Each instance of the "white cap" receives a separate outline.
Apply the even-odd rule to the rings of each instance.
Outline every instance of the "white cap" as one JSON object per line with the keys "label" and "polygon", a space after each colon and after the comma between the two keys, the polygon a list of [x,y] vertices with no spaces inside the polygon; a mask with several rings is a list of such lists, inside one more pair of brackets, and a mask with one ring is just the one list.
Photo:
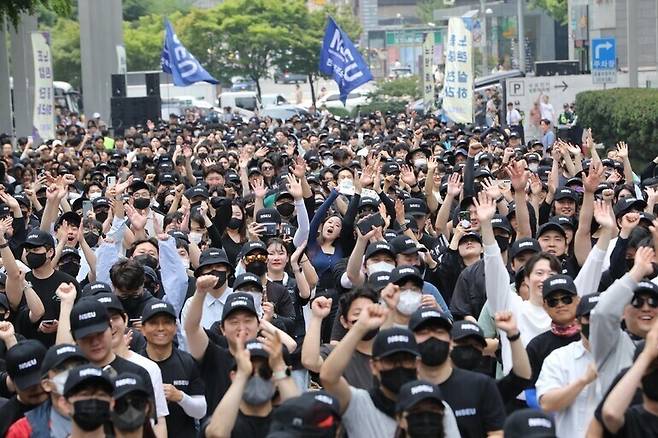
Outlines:
{"label": "white cap", "polygon": [[100,113],[96,112],[94,113],[93,114],[93,118],[96,119],[100,118],[101,117]]}

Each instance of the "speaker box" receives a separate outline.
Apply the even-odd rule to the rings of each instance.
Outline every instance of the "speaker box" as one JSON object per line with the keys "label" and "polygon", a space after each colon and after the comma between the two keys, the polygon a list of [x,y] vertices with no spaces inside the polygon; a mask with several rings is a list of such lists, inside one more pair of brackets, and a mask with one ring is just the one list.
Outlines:
{"label": "speaker box", "polygon": [[161,115],[161,101],[159,96],[147,96],[145,97],[134,97],[130,98],[122,97],[113,97],[111,100],[111,119],[113,130],[124,130],[132,126],[140,125],[145,125],[147,120],[158,121]]}
{"label": "speaker box", "polygon": [[553,61],[535,62],[535,76],[576,75],[580,73],[579,68],[579,61],[560,60],[558,61]]}
{"label": "speaker box", "polygon": [[150,73],[145,74],[146,96],[160,96],[160,77],[159,73]]}
{"label": "speaker box", "polygon": [[112,97],[126,97],[126,80],[125,75],[119,74],[111,74]]}

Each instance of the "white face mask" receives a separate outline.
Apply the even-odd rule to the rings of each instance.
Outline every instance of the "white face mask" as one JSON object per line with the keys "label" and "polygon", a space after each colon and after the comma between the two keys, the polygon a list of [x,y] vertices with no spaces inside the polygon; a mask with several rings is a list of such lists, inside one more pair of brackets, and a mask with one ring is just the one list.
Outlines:
{"label": "white face mask", "polygon": [[182,262],[186,269],[189,269],[190,267],[190,262],[189,258],[181,258]]}
{"label": "white face mask", "polygon": [[102,196],[102,193],[98,192],[94,192],[96,193],[89,193],[89,195],[88,196],[90,200],[93,200],[98,198]]}
{"label": "white face mask", "polygon": [[203,236],[203,234],[198,232],[189,232],[188,236],[190,241],[190,242],[194,243],[198,245],[201,241]]}
{"label": "white face mask", "polygon": [[64,386],[69,374],[69,370],[67,370],[60,373],[51,379],[56,388],[55,391],[58,394],[62,395],[64,392]]}
{"label": "white face mask", "polygon": [[236,290],[235,293],[243,293],[251,295],[254,301],[255,308],[259,318],[262,318],[263,314],[262,305],[262,293],[258,292],[244,291]]}
{"label": "white face mask", "polygon": [[419,308],[421,304],[422,294],[417,291],[409,289],[407,289],[400,292],[399,296],[399,300],[396,308],[402,315],[409,316],[415,312]]}
{"label": "white face mask", "polygon": [[331,167],[329,166],[333,165],[333,159],[331,158],[325,158],[321,160],[323,161],[322,162],[325,167]]}
{"label": "white face mask", "polygon": [[537,172],[539,165],[538,163],[529,163],[528,166],[529,170],[534,173]]}
{"label": "white face mask", "polygon": [[367,272],[369,276],[375,273],[380,272],[386,272],[390,273],[394,268],[395,270],[395,265],[391,263],[384,261],[380,261],[371,264],[367,266]]}
{"label": "white face mask", "polygon": [[414,159],[414,166],[419,168],[420,167],[427,165],[427,159],[424,158]]}

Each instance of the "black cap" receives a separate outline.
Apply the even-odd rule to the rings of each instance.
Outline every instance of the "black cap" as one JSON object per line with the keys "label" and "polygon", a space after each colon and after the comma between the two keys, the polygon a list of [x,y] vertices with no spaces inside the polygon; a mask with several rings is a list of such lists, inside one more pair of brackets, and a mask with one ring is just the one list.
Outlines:
{"label": "black cap", "polygon": [[174,183],[176,182],[176,178],[175,174],[169,172],[165,172],[160,174],[158,180],[161,184],[164,183]]}
{"label": "black cap", "polygon": [[576,310],[576,317],[589,316],[592,310],[594,309],[600,298],[600,293],[593,293],[582,296]]}
{"label": "black cap", "polygon": [[273,208],[263,208],[256,213],[256,223],[272,223],[281,224],[281,216],[277,209]]}
{"label": "black cap", "polygon": [[88,283],[82,290],[81,296],[84,297],[105,293],[110,294],[114,293],[111,286],[104,282],[96,281],[97,282]]}
{"label": "black cap", "polygon": [[245,243],[242,247],[238,258],[242,258],[250,253],[255,251],[259,251],[267,254],[267,247],[264,242],[259,240],[257,241],[250,241]]}
{"label": "black cap", "polygon": [[424,281],[420,272],[416,267],[412,266],[397,266],[391,273],[391,282],[397,285],[400,285],[408,281],[412,281],[421,288],[423,287]]}
{"label": "black cap", "polygon": [[108,198],[104,197],[99,197],[93,200],[92,201],[92,205],[93,209],[95,209],[99,207],[110,207],[110,202]]}
{"label": "black cap", "polygon": [[658,297],[658,285],[657,285],[648,279],[643,279],[636,287],[633,292],[635,295],[642,294],[649,294]]}
{"label": "black cap", "polygon": [[176,312],[174,308],[171,304],[164,301],[158,300],[153,300],[148,304],[144,307],[141,319],[142,323],[147,321],[155,316],[159,314],[165,314],[171,317],[175,320],[177,319]]}
{"label": "black cap", "polygon": [[458,244],[461,244],[463,241],[468,240],[474,240],[480,243],[482,243],[482,239],[479,233],[473,231],[469,231],[469,232],[464,233],[459,240]]}
{"label": "black cap", "polygon": [[[7,275],[5,273],[1,273],[0,271],[0,285],[6,285]],[[0,295],[4,295],[5,294],[0,294]]]}
{"label": "black cap", "polygon": [[96,294],[91,297],[102,304],[108,311],[113,310],[123,313],[125,312],[124,308],[122,304],[117,295],[113,293],[99,293],[101,294]]}
{"label": "black cap", "polygon": [[372,357],[375,359],[383,358],[400,352],[407,353],[417,356],[419,355],[418,348],[414,335],[408,328],[393,327],[386,329],[380,330],[374,339],[372,349]]}
{"label": "black cap", "polygon": [[46,232],[36,228],[31,230],[28,234],[26,239],[24,243],[24,247],[47,247],[54,248],[55,246],[54,241],[52,235]]}
{"label": "black cap", "polygon": [[560,216],[553,216],[549,218],[549,222],[557,223],[561,225],[563,228],[566,227],[571,228],[569,229],[574,230],[577,228],[576,221],[574,217],[571,217],[559,215]]}
{"label": "black cap", "polygon": [[262,283],[259,277],[252,273],[244,273],[237,276],[233,283],[233,290],[237,290],[241,287],[248,284],[253,284],[258,286],[261,291],[262,289]]}
{"label": "black cap", "polygon": [[71,256],[81,260],[81,256],[77,248],[71,247],[64,247],[62,250],[60,257],[60,261],[66,257]]}
{"label": "black cap", "polygon": [[323,390],[318,391],[307,391],[298,396],[287,400],[274,410],[272,414],[272,419],[269,437],[276,433],[283,433],[281,436],[289,436],[284,433],[289,431],[293,437],[314,436],[319,432],[335,427],[336,423],[328,418],[336,420],[340,417],[340,406],[338,401],[335,397]]}
{"label": "black cap", "polygon": [[397,162],[393,161],[387,161],[389,162],[385,162],[382,166],[382,174],[387,175],[395,173],[400,173],[400,167]]}
{"label": "black cap", "polygon": [[188,235],[184,232],[177,230],[172,230],[168,232],[168,234],[176,239],[179,239],[183,241],[188,244],[189,244],[189,239]]}
{"label": "black cap", "polygon": [[203,185],[197,185],[186,190],[184,194],[187,199],[193,199],[191,198],[201,197],[205,199],[208,199],[209,195],[208,193],[208,189]]}
{"label": "black cap", "polygon": [[73,307],[70,316],[71,331],[75,339],[79,339],[91,334],[102,332],[110,327],[109,316],[106,307],[95,299],[87,297],[79,300]]}
{"label": "black cap", "polygon": [[400,389],[396,406],[396,412],[399,413],[406,411],[413,407],[418,403],[425,400],[435,400],[438,404],[443,404],[443,398],[439,386],[423,380],[416,380],[405,383]]}
{"label": "black cap", "polygon": [[212,248],[208,248],[202,252],[199,258],[199,263],[195,271],[195,276],[198,276],[201,268],[207,266],[219,264],[223,264],[229,267],[229,272],[233,271],[233,267],[229,261],[224,249]]}
{"label": "black cap", "polygon": [[402,254],[409,255],[418,253],[420,251],[425,251],[425,249],[421,247],[419,248],[417,241],[412,238],[405,235],[400,235],[390,241],[391,246],[393,250],[396,254]]}
{"label": "black cap", "polygon": [[404,206],[405,214],[410,214],[414,216],[422,216],[428,214],[428,208],[426,203],[424,200],[417,198],[409,198],[404,200]]}
{"label": "black cap", "polygon": [[9,305],[8,299],[5,293],[0,293],[0,307],[4,308],[6,310],[11,310],[10,303]]}
{"label": "black cap", "polygon": [[391,281],[391,272],[382,271],[380,272],[376,272],[369,275],[367,283],[376,291],[379,292],[387,286]]}
{"label": "black cap", "polygon": [[453,324],[449,315],[445,313],[433,308],[421,307],[411,315],[408,325],[410,330],[414,331],[425,324],[430,322],[435,323],[448,331],[451,331]]}
{"label": "black cap", "polygon": [[367,207],[374,209],[378,208],[379,204],[379,201],[373,198],[369,197],[361,197],[359,203],[358,209],[360,210]]}
{"label": "black cap", "polygon": [[223,308],[222,315],[222,322],[233,312],[240,310],[245,310],[250,312],[257,316],[258,315],[256,311],[254,302],[253,298],[250,294],[242,293],[231,293],[227,298]]}
{"label": "black cap", "polygon": [[513,413],[507,417],[504,426],[504,434],[505,438],[556,438],[556,432],[553,420],[546,414],[539,410],[531,409],[522,409]]}
{"label": "black cap", "polygon": [[10,216],[11,214],[11,210],[8,205],[4,204],[0,204],[0,217],[5,218],[3,217]]}
{"label": "black cap", "polygon": [[509,253],[511,261],[513,259],[525,252],[529,252],[536,253],[541,252],[541,247],[539,243],[536,239],[532,238],[522,238],[517,240],[512,244]]}
{"label": "black cap", "polygon": [[292,195],[288,190],[284,188],[280,188],[276,195],[275,200],[277,200],[288,197],[286,198],[294,199]]}
{"label": "black cap", "polygon": [[113,398],[116,400],[133,393],[139,393],[149,398],[151,392],[141,376],[127,372],[123,372],[118,374],[114,381],[114,387]]}
{"label": "black cap", "polygon": [[555,231],[562,235],[566,240],[566,232],[563,227],[559,224],[555,222],[546,222],[540,226],[537,232],[537,236],[538,238],[543,234],[549,231]]}
{"label": "black cap", "polygon": [[256,174],[263,175],[258,167],[251,167],[248,172],[248,176],[250,176],[254,174]]}
{"label": "black cap", "polygon": [[64,363],[70,359],[77,359],[84,363],[88,362],[81,350],[77,345],[69,344],[58,344],[50,347],[45,354],[41,368],[41,375],[45,376],[48,371],[59,369]]}
{"label": "black cap", "polygon": [[250,357],[260,357],[265,359],[269,359],[269,353],[265,349],[263,344],[260,340],[256,339],[252,339],[245,342],[245,349],[250,352]]}
{"label": "black cap", "polygon": [[566,187],[557,188],[554,198],[555,201],[567,198],[576,201],[578,200],[578,195],[576,191],[570,188]]}
{"label": "black cap", "polygon": [[635,198],[627,197],[628,198],[623,198],[618,201],[613,208],[616,219],[633,209],[637,210],[639,212],[643,211],[647,204],[644,200]]}
{"label": "black cap", "polygon": [[483,330],[481,328],[477,323],[470,321],[466,320],[462,320],[454,323],[451,331],[451,335],[453,340],[459,340],[471,337],[476,340],[481,344],[483,348],[486,347],[486,342]]}
{"label": "black cap", "polygon": [[395,258],[395,253],[394,255],[393,249],[389,243],[385,241],[376,241],[378,242],[373,242],[368,245],[365,252],[364,258],[366,260],[373,256],[373,255],[378,253],[383,252],[389,255],[393,258]]}
{"label": "black cap", "polygon": [[25,195],[23,193],[19,193],[14,195],[14,197],[18,203],[22,205],[27,207],[31,207],[31,202],[29,198]]}
{"label": "black cap", "polygon": [[21,340],[8,350],[5,357],[7,372],[18,389],[23,390],[40,383],[41,379],[41,368],[46,353],[46,349],[39,341],[32,339]]}
{"label": "black cap", "polygon": [[547,298],[552,294],[556,292],[565,292],[573,295],[577,295],[577,290],[573,280],[570,276],[561,274],[555,274],[544,280],[542,288],[542,294],[543,298]]}
{"label": "black cap", "polygon": [[83,365],[70,370],[69,374],[64,386],[64,396],[69,397],[78,388],[91,384],[102,387],[106,390],[108,394],[112,394],[114,389],[111,378],[108,373],[104,372],[101,368],[91,365]]}
{"label": "black cap", "polygon": [[499,214],[495,214],[492,218],[491,220],[491,224],[493,229],[501,229],[509,233],[513,232],[512,231],[510,223],[507,217]]}
{"label": "black cap", "polygon": [[58,218],[56,222],[56,225],[60,225],[65,221],[69,224],[77,226],[80,226],[81,220],[81,216],[74,211],[69,211],[61,214]]}
{"label": "black cap", "polygon": [[129,187],[131,191],[131,192],[135,192],[139,190],[144,189],[149,190],[149,187],[143,180],[139,179],[133,179],[133,181]]}

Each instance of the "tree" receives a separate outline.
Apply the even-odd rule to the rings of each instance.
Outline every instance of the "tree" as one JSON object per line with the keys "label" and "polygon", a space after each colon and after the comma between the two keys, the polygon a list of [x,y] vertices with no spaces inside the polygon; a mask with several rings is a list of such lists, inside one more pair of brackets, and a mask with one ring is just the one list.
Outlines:
{"label": "tree", "polygon": [[126,52],[126,58],[128,71],[139,71],[160,70],[160,60],[163,43],[164,27],[163,18],[155,15],[140,17],[136,22],[124,22],[123,30],[124,34],[124,45]]}
{"label": "tree", "polygon": [[15,26],[17,26],[19,22],[21,13],[32,14],[36,13],[39,7],[42,6],[53,11],[62,16],[68,16],[72,10],[72,0],[0,0],[0,19],[5,18],[5,17]]}
{"label": "tree", "polygon": [[77,21],[61,17],[56,20],[54,27],[45,29],[50,32],[51,38],[51,44],[54,79],[69,82],[75,89],[80,89],[81,83],[81,64],[80,41],[80,27]]}
{"label": "tree", "polygon": [[433,16],[434,10],[450,7],[444,3],[444,0],[420,0],[417,4],[417,13],[422,22],[425,23],[433,22],[434,20]]}
{"label": "tree", "polygon": [[541,8],[547,11],[548,14],[560,24],[566,24],[568,19],[568,0],[531,0],[530,5],[536,8]]}
{"label": "tree", "polygon": [[137,21],[142,17],[150,15],[167,16],[177,12],[184,13],[188,13],[194,0],[123,0],[123,17],[125,21]]}

